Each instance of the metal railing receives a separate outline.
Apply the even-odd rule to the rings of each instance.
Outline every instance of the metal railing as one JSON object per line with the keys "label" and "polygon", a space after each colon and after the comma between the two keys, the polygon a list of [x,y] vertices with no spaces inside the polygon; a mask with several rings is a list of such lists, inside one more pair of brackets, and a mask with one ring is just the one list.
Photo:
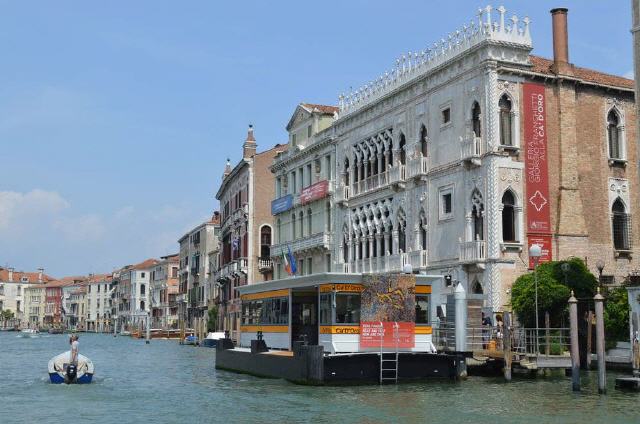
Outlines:
{"label": "metal railing", "polygon": [[[566,355],[570,350],[570,328],[533,328],[511,327],[511,349],[514,354],[525,355],[536,355],[559,356]],[[481,327],[466,327],[466,351],[503,351],[504,343],[504,329],[500,326],[485,326]],[[433,343],[439,351],[455,350],[455,326],[445,324],[433,329]]]}

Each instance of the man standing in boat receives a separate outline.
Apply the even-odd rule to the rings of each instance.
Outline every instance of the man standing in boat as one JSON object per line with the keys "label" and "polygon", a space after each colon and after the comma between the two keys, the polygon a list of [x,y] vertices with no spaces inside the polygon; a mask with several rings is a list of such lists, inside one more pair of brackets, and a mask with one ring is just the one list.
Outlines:
{"label": "man standing in boat", "polygon": [[70,351],[70,363],[76,365],[77,365],[78,359],[78,353],[79,347],[78,336],[75,334],[70,337],[71,350]]}

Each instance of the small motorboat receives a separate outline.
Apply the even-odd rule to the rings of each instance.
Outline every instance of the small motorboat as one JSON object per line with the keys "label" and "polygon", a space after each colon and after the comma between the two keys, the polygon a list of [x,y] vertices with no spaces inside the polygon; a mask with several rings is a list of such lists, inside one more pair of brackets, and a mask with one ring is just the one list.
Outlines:
{"label": "small motorboat", "polygon": [[197,345],[198,343],[198,338],[194,335],[187,335],[181,342],[182,345]]}
{"label": "small motorboat", "polygon": [[48,333],[51,334],[63,334],[64,332],[64,330],[60,327],[52,327],[48,329]]}
{"label": "small motorboat", "polygon": [[30,338],[36,337],[39,335],[39,331],[37,329],[31,328],[25,328],[20,331],[20,335],[21,337]]}
{"label": "small motorboat", "polygon": [[218,340],[226,338],[225,337],[225,333],[223,332],[209,332],[204,340],[203,340],[201,345],[204,347],[208,347],[212,348],[216,347]]}
{"label": "small motorboat", "polygon": [[54,357],[49,361],[48,370],[51,384],[87,384],[91,383],[94,372],[94,365],[90,359],[80,354],[78,356],[77,364],[70,364],[71,352],[67,351]]}

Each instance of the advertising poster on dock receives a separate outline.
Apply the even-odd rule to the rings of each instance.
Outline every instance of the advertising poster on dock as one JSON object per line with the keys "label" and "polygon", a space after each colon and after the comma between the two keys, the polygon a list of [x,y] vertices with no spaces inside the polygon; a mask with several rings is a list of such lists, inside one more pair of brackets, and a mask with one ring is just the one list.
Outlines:
{"label": "advertising poster on dock", "polygon": [[382,347],[391,348],[411,348],[415,346],[415,295],[415,276],[408,274],[372,274],[363,276],[363,289],[361,299],[360,348],[378,348]]}
{"label": "advertising poster on dock", "polygon": [[[548,163],[545,86],[539,84],[525,83],[523,89],[525,158],[525,182],[528,246],[535,244],[542,246],[542,255],[539,262],[547,262],[552,260],[552,250],[549,193]],[[529,268],[533,268],[533,263],[530,258]]]}

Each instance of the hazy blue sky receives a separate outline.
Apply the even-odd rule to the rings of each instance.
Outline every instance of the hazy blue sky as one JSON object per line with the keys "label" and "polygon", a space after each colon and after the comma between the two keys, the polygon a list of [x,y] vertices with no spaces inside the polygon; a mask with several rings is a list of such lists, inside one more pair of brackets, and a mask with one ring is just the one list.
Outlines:
{"label": "hazy blue sky", "polygon": [[[217,208],[214,196],[227,156],[237,162],[248,123],[253,123],[260,150],[287,139],[284,127],[299,101],[334,104],[339,93],[351,86],[357,87],[390,68],[398,54],[422,49],[473,18],[478,6],[488,3],[472,1],[245,1],[225,2],[203,1],[175,2],[155,1],[0,1],[0,245],[0,264],[27,270],[42,266],[53,276],[110,271],[116,267],[177,251],[177,238]],[[583,1],[504,1],[508,11],[531,16],[535,54],[551,57],[550,8],[568,6],[571,62],[622,76],[632,70],[629,0]]]}

